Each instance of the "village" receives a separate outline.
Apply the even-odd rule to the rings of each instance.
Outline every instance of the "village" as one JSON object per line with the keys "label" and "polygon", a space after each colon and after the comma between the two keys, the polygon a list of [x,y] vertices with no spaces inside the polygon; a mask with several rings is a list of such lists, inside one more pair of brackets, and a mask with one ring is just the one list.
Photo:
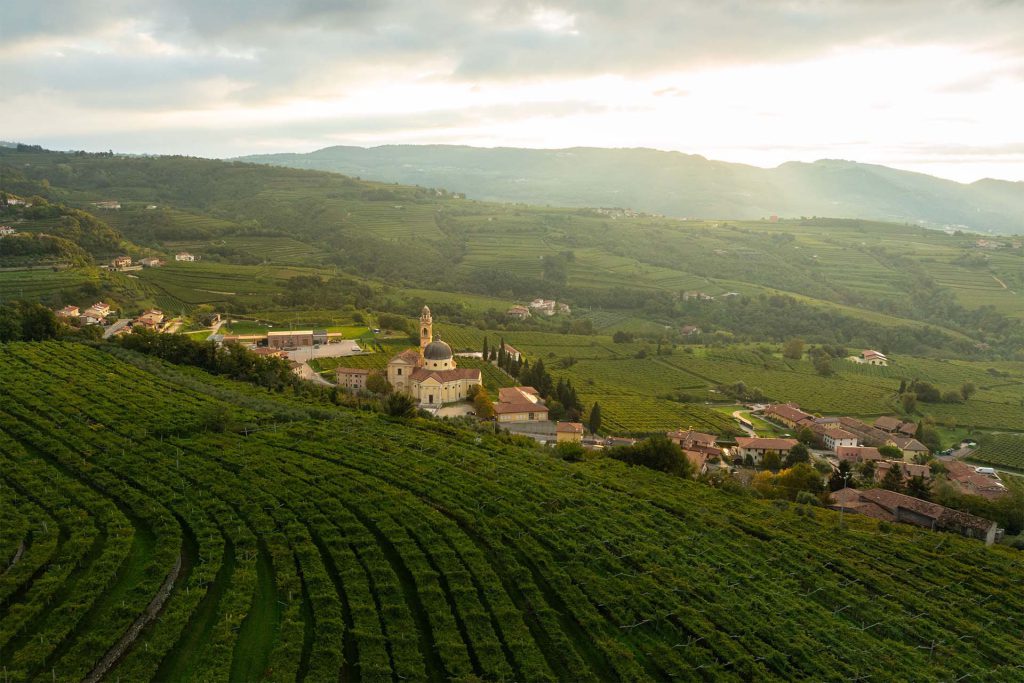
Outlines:
{"label": "village", "polygon": [[[995,500],[1008,493],[995,469],[972,466],[959,460],[976,444],[966,441],[957,449],[934,454],[916,436],[920,425],[894,416],[880,416],[869,424],[855,417],[814,415],[791,403],[748,404],[748,415],[775,428],[774,435],[758,435],[751,420],[737,413],[733,416],[745,436],[718,435],[680,428],[659,436],[676,445],[696,478],[730,476],[756,486],[758,479],[802,464],[822,488],[821,501],[832,509],[869,516],[886,522],[902,522],[995,542],[1002,533],[994,522],[929,502],[929,490],[937,476],[959,493]],[[500,367],[499,357],[516,364],[526,362],[521,351],[507,344],[486,357],[479,353],[455,353],[449,344],[434,337],[432,311],[424,305],[418,321],[419,346],[398,352],[379,370],[344,365],[344,358],[373,353],[360,346],[360,341],[326,329],[272,330],[250,334],[223,334],[218,331],[227,321],[215,314],[208,316],[209,340],[218,345],[238,343],[257,355],[285,360],[298,377],[358,395],[383,391],[402,393],[412,397],[420,411],[441,418],[467,418],[493,423],[494,428],[534,439],[543,446],[595,453],[621,447],[636,447],[640,439],[596,433],[581,421],[552,418],[546,400],[534,386],[502,386],[493,399],[486,391],[479,367],[459,367],[460,356],[482,359]],[[107,303],[97,302],[85,308],[69,305],[56,312],[58,316],[82,326],[104,325],[104,339],[141,329],[159,333],[177,333],[185,323],[181,318],[167,319],[161,310],[149,309],[134,317],[122,317],[108,324],[117,312]],[[510,308],[510,316],[568,312],[568,305],[538,298],[527,305]],[[847,359],[854,363],[886,366],[890,360],[879,351],[866,350]],[[333,384],[313,369],[309,361],[319,358],[341,359],[333,371]],[[119,267],[133,267],[126,260]]]}

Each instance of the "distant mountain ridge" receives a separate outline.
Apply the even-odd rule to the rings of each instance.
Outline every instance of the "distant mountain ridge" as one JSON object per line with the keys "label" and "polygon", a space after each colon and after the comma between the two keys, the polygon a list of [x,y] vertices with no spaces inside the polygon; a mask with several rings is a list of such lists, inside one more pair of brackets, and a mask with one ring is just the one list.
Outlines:
{"label": "distant mountain ridge", "polygon": [[368,148],[335,146],[304,154],[270,154],[241,157],[235,160],[341,173],[374,180],[435,187],[462,192],[474,199],[571,206],[620,207],[677,217],[754,219],[774,214],[787,217],[812,215],[892,221],[921,222],[933,227],[960,226],[982,232],[1024,233],[1024,183],[988,179],[966,184],[878,165],[827,159],[811,163],[788,162],[771,169],[707,159],[703,156],[641,148],[622,149],[582,148],[555,149],[491,148],[437,145],[393,145]]}

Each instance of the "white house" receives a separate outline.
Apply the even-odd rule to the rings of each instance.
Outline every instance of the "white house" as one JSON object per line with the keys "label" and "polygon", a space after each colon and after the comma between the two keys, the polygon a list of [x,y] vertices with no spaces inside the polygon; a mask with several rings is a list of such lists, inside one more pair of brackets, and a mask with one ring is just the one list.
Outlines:
{"label": "white house", "polygon": [[190,253],[186,252],[180,252],[175,255],[175,260],[181,262],[194,262],[196,259],[194,255]]}
{"label": "white house", "polygon": [[857,438],[854,434],[838,428],[824,430],[821,437],[822,441],[827,449],[834,452],[841,447],[853,447],[857,446]]}

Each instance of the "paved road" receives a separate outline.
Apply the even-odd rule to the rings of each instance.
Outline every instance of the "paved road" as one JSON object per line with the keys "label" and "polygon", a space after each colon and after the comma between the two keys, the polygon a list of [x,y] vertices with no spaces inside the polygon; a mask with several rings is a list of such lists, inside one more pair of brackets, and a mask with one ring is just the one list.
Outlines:
{"label": "paved road", "polygon": [[743,411],[737,410],[732,413],[732,417],[736,419],[739,426],[751,437],[757,437],[756,432],[752,428],[748,428],[739,421],[741,416],[740,413]]}
{"label": "paved road", "polygon": [[102,337],[104,340],[109,338],[127,326],[131,321],[130,317],[123,319],[118,319],[116,322],[105,328]]}

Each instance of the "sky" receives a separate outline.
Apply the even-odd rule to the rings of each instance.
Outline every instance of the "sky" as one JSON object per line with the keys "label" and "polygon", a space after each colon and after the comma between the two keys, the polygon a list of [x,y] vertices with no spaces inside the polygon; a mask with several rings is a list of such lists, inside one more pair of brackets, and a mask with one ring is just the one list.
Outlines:
{"label": "sky", "polygon": [[534,147],[649,147],[768,167],[788,161],[838,158],[882,164],[968,182],[987,177],[1024,181],[1024,0],[552,0],[548,2],[480,0],[104,0],[6,0],[0,22],[0,71],[4,85],[0,139],[66,149],[227,157],[257,153],[310,151],[331,145],[434,144]]}

